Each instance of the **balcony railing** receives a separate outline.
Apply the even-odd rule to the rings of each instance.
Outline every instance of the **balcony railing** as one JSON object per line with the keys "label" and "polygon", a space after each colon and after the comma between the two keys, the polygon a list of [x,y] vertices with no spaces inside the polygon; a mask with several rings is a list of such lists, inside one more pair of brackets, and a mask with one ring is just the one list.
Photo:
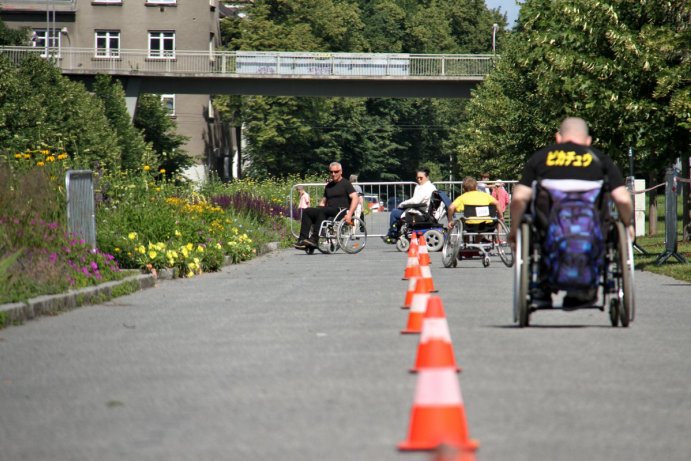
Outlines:
{"label": "balcony railing", "polygon": [[65,73],[91,74],[100,73],[119,75],[201,75],[311,78],[366,78],[370,77],[407,78],[437,78],[454,79],[483,78],[491,69],[498,57],[491,55],[391,54],[337,53],[224,51],[176,51],[155,54],[146,50],[120,49],[116,57],[110,49],[111,57],[98,56],[103,51],[92,48],[74,48],[0,47],[0,55],[6,56],[16,64],[29,55],[35,55],[54,60],[59,68]]}

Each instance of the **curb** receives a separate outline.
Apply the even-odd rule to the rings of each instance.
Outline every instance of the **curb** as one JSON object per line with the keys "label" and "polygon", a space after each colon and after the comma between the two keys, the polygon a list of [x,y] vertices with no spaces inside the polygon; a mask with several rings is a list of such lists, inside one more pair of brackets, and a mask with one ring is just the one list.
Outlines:
{"label": "curb", "polygon": [[[55,315],[60,312],[68,311],[85,305],[102,303],[111,299],[155,286],[157,279],[153,274],[136,274],[120,280],[108,282],[99,285],[59,294],[38,296],[27,301],[0,305],[0,329],[12,325],[17,325],[44,315]],[[261,246],[257,253],[257,257],[280,249],[279,242],[271,242]],[[172,272],[170,276],[158,277],[159,281],[172,278]],[[229,259],[224,262],[224,266],[231,264]]]}
{"label": "curb", "polygon": [[102,303],[113,298],[129,294],[144,289],[153,287],[155,283],[154,277],[150,274],[136,274],[117,281],[106,282],[102,284],[60,294],[39,296],[22,302],[0,305],[0,328],[21,323],[45,315],[54,315],[60,312],[67,311],[85,305]]}

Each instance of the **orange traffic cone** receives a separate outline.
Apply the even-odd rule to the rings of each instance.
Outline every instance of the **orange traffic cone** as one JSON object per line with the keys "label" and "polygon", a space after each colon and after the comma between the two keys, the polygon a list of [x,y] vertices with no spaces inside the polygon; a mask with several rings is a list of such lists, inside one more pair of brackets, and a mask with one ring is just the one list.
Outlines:
{"label": "orange traffic cone", "polygon": [[399,450],[433,450],[444,444],[473,451],[477,449],[479,445],[477,441],[470,439],[458,376],[452,368],[433,368],[421,370],[418,376],[408,435],[406,440],[398,444]]}
{"label": "orange traffic cone", "polygon": [[416,275],[408,278],[408,288],[405,297],[404,302],[401,308],[406,309],[410,308],[411,303],[414,295],[417,282],[421,276]]}
{"label": "orange traffic cone", "polygon": [[409,371],[417,372],[425,368],[436,368],[449,367],[459,372],[460,370],[456,363],[447,320],[446,319],[442,302],[440,296],[430,296],[422,325],[422,330],[415,363],[414,367]]}
{"label": "orange traffic cone", "polygon": [[422,329],[422,325],[430,295],[425,284],[421,283],[422,279],[418,278],[415,288],[415,292],[412,299],[406,328],[400,332],[406,334],[421,333]]}
{"label": "orange traffic cone", "polygon": [[421,276],[421,281],[417,283],[422,283],[429,292],[437,292],[432,278],[431,269],[429,265],[420,265],[419,268]]}
{"label": "orange traffic cone", "polygon": [[[404,273],[403,280],[407,280],[411,277],[416,275],[420,275],[419,270],[418,246],[417,242],[415,238],[412,238],[410,246],[408,251],[408,255],[407,264]],[[418,267],[418,269],[414,268]],[[415,242],[415,244],[412,243]]]}
{"label": "orange traffic cone", "polygon": [[418,259],[420,265],[430,265],[431,261],[426,241],[423,233],[418,240]]}
{"label": "orange traffic cone", "polygon": [[431,461],[476,461],[475,450],[470,450],[451,446],[447,445],[441,445],[435,452],[434,456]]}

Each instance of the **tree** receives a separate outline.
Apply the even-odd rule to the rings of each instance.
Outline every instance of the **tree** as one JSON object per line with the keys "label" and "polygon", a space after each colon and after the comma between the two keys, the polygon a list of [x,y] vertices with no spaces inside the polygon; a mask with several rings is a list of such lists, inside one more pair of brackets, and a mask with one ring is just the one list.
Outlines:
{"label": "tree", "polygon": [[506,43],[496,69],[474,94],[468,112],[469,123],[457,136],[458,159],[468,160],[477,169],[495,165],[517,177],[518,167],[530,153],[551,140],[560,120],[567,115],[579,115],[589,122],[596,144],[612,155],[620,165],[625,165],[628,147],[633,146],[640,155],[636,160],[642,170],[659,172],[689,146],[688,114],[688,81],[680,76],[689,75],[688,58],[689,28],[683,26],[683,18],[689,18],[689,6],[684,2],[635,2],[615,0],[609,2],[528,0],[522,6],[517,30]]}
{"label": "tree", "polygon": [[16,46],[25,45],[27,40],[28,32],[28,28],[14,29],[10,29],[5,25],[4,21],[0,20],[0,46]]}
{"label": "tree", "polygon": [[137,169],[144,163],[148,163],[152,154],[150,146],[146,143],[142,134],[132,123],[125,104],[125,93],[120,81],[113,82],[109,76],[97,74],[94,85],[94,94],[103,102],[105,114],[109,121],[110,125],[117,134],[121,155],[120,163],[122,169]]}
{"label": "tree", "polygon": [[101,102],[86,91],[83,85],[69,80],[51,63],[38,57],[28,57],[18,67],[0,57],[0,144],[7,149],[19,151],[42,144],[64,149],[71,156],[75,166],[86,168],[110,168],[118,166],[120,154],[115,133],[111,129],[105,116]]}
{"label": "tree", "polygon": [[192,160],[188,153],[180,148],[189,138],[175,133],[176,125],[161,103],[160,96],[153,94],[141,94],[138,100],[134,120],[134,126],[143,132],[145,142],[151,143],[159,168],[165,169],[167,175],[191,165]]}

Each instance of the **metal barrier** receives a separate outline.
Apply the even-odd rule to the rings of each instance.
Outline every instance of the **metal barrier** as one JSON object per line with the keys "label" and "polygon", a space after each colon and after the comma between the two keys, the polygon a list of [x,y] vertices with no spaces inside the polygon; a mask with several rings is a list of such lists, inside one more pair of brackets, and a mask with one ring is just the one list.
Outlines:
{"label": "metal barrier", "polygon": [[93,248],[96,248],[96,235],[95,216],[94,193],[92,172],[88,170],[69,170],[66,174],[67,216],[68,233],[83,240]]}
{"label": "metal barrier", "polygon": [[118,49],[103,57],[103,50],[95,48],[61,47],[50,48],[17,46],[0,47],[0,53],[16,64],[29,54],[53,59],[64,73],[96,73],[101,72],[130,75],[143,74],[214,74],[220,76],[232,76],[249,75],[268,76],[277,75],[359,77],[376,76],[408,78],[413,77],[426,77],[446,79],[453,78],[465,79],[472,77],[482,78],[490,72],[498,59],[496,55],[482,54],[398,54],[374,53],[278,52],[203,50],[174,50],[166,55],[152,55],[149,49]]}
{"label": "metal barrier", "polygon": [[[361,187],[363,194],[363,205],[365,209],[365,220],[368,236],[373,237],[382,237],[388,233],[390,211],[396,207],[401,201],[412,197],[416,183],[409,181],[401,181],[399,182],[359,182],[354,184]],[[297,186],[302,186],[310,196],[312,207],[316,207],[323,196],[324,183],[303,183],[292,186],[288,201],[291,212],[291,233],[297,238],[300,225],[300,216],[293,216],[298,202]],[[437,189],[444,191],[452,200],[462,193],[462,181],[438,181],[434,183]],[[510,195],[512,188],[517,181],[502,181]],[[486,181],[489,187],[498,181]],[[506,222],[509,226],[508,209],[507,207]]]}

